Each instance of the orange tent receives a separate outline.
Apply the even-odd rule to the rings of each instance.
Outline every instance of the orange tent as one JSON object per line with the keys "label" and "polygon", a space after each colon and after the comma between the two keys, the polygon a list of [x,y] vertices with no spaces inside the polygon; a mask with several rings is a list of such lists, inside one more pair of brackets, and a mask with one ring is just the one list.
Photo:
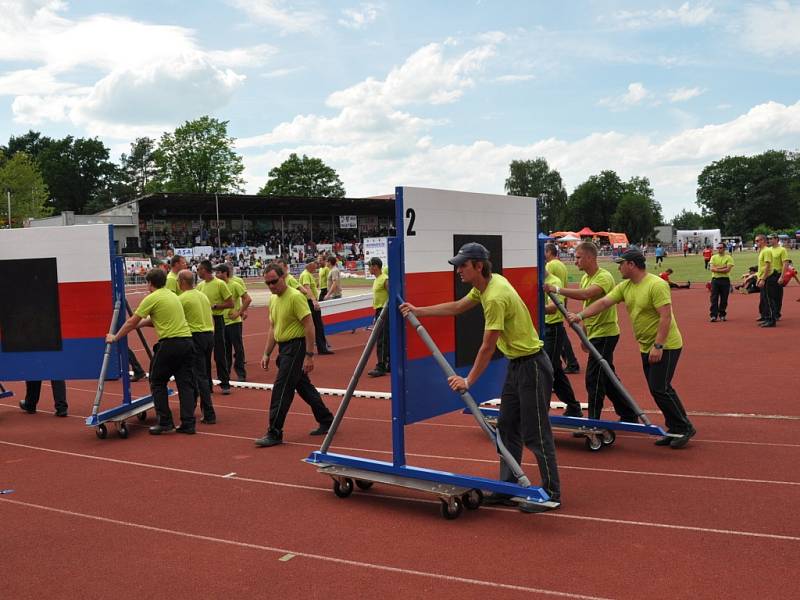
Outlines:
{"label": "orange tent", "polygon": [[584,227],[584,228],[577,232],[577,235],[583,237],[593,236],[597,234],[588,227]]}

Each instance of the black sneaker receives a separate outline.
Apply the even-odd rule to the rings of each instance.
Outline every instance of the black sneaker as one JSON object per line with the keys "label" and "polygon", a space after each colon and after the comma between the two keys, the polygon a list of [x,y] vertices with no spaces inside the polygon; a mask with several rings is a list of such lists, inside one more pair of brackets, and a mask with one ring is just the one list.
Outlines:
{"label": "black sneaker", "polygon": [[34,414],[37,412],[36,408],[30,407],[26,404],[25,400],[21,400],[19,403],[20,409],[29,414]]}
{"label": "black sneaker", "polygon": [[539,513],[553,510],[557,510],[561,508],[561,504],[560,499],[552,499],[545,502],[533,502],[529,501],[519,502],[517,505],[520,511],[528,513]]}
{"label": "black sneaker", "polygon": [[374,377],[372,378],[384,376],[388,373],[385,370],[376,368],[372,370],[367,373],[369,377]]}
{"label": "black sneaker", "polygon": [[59,417],[67,417],[68,413],[67,409],[59,409],[54,412],[54,416]]}
{"label": "black sneaker", "polygon": [[216,417],[203,417],[200,422],[207,425],[212,425],[216,424]]}
{"label": "black sneaker", "polygon": [[720,317],[720,320],[724,322],[727,321],[727,317],[724,315]]}
{"label": "black sneaker", "polygon": [[140,373],[134,373],[134,375],[130,378],[130,382],[137,382],[145,378],[146,375],[144,371]]}
{"label": "black sneaker", "polygon": [[263,437],[258,439],[254,442],[256,446],[263,447],[269,447],[278,445],[282,444],[282,434],[278,434],[273,432],[269,432]]}
{"label": "black sneaker", "polygon": [[696,434],[696,431],[692,426],[688,431],[679,437],[673,437],[670,446],[673,449],[679,449],[685,447],[688,443],[690,439]]}
{"label": "black sneaker", "polygon": [[195,426],[188,426],[180,425],[175,429],[176,433],[180,433],[185,434],[192,435],[196,434],[196,430]]}
{"label": "black sneaker", "polygon": [[174,429],[174,425],[170,424],[168,425],[156,425],[149,428],[149,433],[152,435],[161,435],[162,433],[166,433],[171,431]]}
{"label": "black sneaker", "polygon": [[564,412],[562,416],[569,417],[583,418],[583,413],[581,409],[580,408],[576,409],[567,408]]}
{"label": "black sneaker", "polygon": [[674,439],[678,439],[667,435],[660,438],[654,442],[654,445],[659,446],[671,446],[672,440]]}
{"label": "black sneaker", "polygon": [[308,434],[312,436],[317,436],[326,435],[330,429],[331,423],[322,424],[317,428]]}
{"label": "black sneaker", "polygon": [[776,322],[774,321],[765,321],[760,324],[760,327],[765,328],[777,327],[776,326]]}
{"label": "black sneaker", "polygon": [[575,374],[580,373],[580,367],[578,366],[568,366],[564,368],[563,372],[566,374]]}
{"label": "black sneaker", "polygon": [[718,321],[717,317],[711,317],[710,320],[711,323],[716,322]]}
{"label": "black sneaker", "polygon": [[230,395],[231,393],[231,387],[229,386],[221,386],[221,391],[222,395]]}
{"label": "black sneaker", "polygon": [[494,492],[484,492],[482,504],[487,505],[493,505],[512,506],[516,506],[516,504],[512,499],[512,497],[507,495]]}

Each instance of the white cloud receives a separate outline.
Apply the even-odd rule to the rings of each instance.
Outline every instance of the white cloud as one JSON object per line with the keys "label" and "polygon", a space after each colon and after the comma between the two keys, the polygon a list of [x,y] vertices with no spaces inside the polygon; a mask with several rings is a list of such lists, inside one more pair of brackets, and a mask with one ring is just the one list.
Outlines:
{"label": "white cloud", "polygon": [[629,84],[626,93],[615,97],[607,97],[600,100],[598,104],[602,106],[606,106],[614,110],[623,110],[640,104],[645,100],[653,96],[644,86],[641,82],[634,82]]}
{"label": "white cloud", "polygon": [[0,75],[0,95],[9,95],[13,96],[24,95],[45,95],[79,89],[74,84],[57,80],[51,73],[44,69],[23,69]]}
{"label": "white cloud", "polygon": [[685,2],[676,9],[666,8],[651,10],[619,11],[609,18],[604,18],[600,21],[609,20],[617,26],[624,29],[644,29],[675,25],[689,27],[695,27],[704,24],[712,17],[714,10],[709,4],[704,2],[694,6],[689,2]]}
{"label": "white cloud", "polygon": [[230,5],[244,12],[249,18],[258,23],[272,26],[278,28],[282,34],[309,32],[319,32],[325,19],[323,15],[311,10],[286,9],[284,0],[227,0]]}
{"label": "white cloud", "polygon": [[348,28],[355,29],[362,29],[376,20],[383,7],[372,3],[363,3],[357,8],[350,8],[341,10],[344,17],[338,20],[339,24]]}
{"label": "white cloud", "polygon": [[303,71],[305,67],[294,67],[292,68],[282,68],[262,73],[259,76],[267,79],[283,77],[298,72]]}
{"label": "white cloud", "polygon": [[264,66],[277,52],[276,48],[268,44],[262,44],[254,46],[224,50],[211,51],[207,53],[212,62],[219,66],[244,68]]}
{"label": "white cloud", "polygon": [[698,87],[691,88],[678,88],[667,93],[670,102],[674,103],[687,101],[704,93],[706,91]]}
{"label": "white cloud", "polygon": [[514,83],[528,81],[535,79],[535,75],[531,74],[518,74],[514,75],[508,75],[498,76],[496,79],[497,82],[504,83]]}
{"label": "white cloud", "polygon": [[800,53],[800,4],[793,4],[784,0],[773,2],[770,6],[758,5],[750,5],[745,8],[743,15],[743,42],[754,52],[771,57],[776,56],[787,56]]}

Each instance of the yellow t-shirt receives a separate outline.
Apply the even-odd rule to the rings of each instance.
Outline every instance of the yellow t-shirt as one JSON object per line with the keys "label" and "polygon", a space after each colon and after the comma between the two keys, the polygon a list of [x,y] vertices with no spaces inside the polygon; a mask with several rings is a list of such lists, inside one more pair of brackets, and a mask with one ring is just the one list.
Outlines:
{"label": "yellow t-shirt", "polygon": [[539,352],[543,345],[534,326],[529,312],[516,290],[502,275],[493,274],[483,293],[473,287],[468,294],[469,299],[482,305],[485,321],[485,330],[492,331],[500,331],[500,335],[497,341],[497,347],[507,358],[511,359],[531,355]]}
{"label": "yellow t-shirt", "polygon": [[180,295],[182,292],[179,287],[178,279],[177,274],[170,270],[167,274],[165,287],[177,295]]}
{"label": "yellow t-shirt", "polygon": [[[652,273],[648,273],[637,285],[627,279],[615,286],[607,296],[616,301],[624,301],[631,320],[635,337],[642,353],[648,353],[654,344],[660,319],[657,308],[671,304],[670,289],[668,283]],[[667,338],[664,343],[664,348],[670,350],[683,348],[682,338],[673,314]]]}
{"label": "yellow t-shirt", "polygon": [[318,271],[318,287],[321,289],[327,289],[328,275],[330,269],[327,265],[319,268]]}
{"label": "yellow t-shirt", "polygon": [[272,294],[270,298],[269,311],[274,335],[276,342],[284,342],[305,336],[305,330],[301,320],[311,313],[307,301],[307,297],[298,290],[288,287],[281,295]]}
{"label": "yellow t-shirt", "polygon": [[545,264],[545,269],[548,273],[556,276],[562,283],[559,287],[566,287],[568,284],[568,278],[567,269],[563,262],[558,259],[553,259]]}
{"label": "yellow t-shirt", "polygon": [[243,288],[246,292],[248,289],[245,280],[239,276],[233,275],[231,275],[230,279],[239,283]]}
{"label": "yellow t-shirt", "polygon": [[314,299],[318,299],[319,295],[316,278],[313,274],[306,269],[300,275],[299,279],[299,283],[303,285],[309,289]]}
{"label": "yellow t-shirt", "polygon": [[201,332],[213,332],[214,328],[211,305],[206,295],[196,289],[191,289],[178,296],[189,328],[192,333]]}
{"label": "yellow t-shirt", "polygon": [[[206,295],[212,307],[216,304],[221,304],[231,297],[232,295],[230,290],[225,282],[215,277],[208,282],[203,281],[198,284],[196,289],[200,291]],[[213,316],[220,316],[224,314],[227,309],[212,309]]]}
{"label": "yellow t-shirt", "polygon": [[773,258],[772,262],[772,266],[773,270],[777,271],[779,274],[783,272],[783,262],[789,260],[788,253],[785,247],[771,247],[770,249],[772,253]]}
{"label": "yellow t-shirt", "polygon": [[[735,266],[733,258],[729,253],[724,254],[726,255],[714,254],[710,260],[710,267],[716,267],[716,268],[728,266],[732,267]],[[732,270],[726,273],[718,272],[712,272],[712,279],[717,278],[730,278]]]}
{"label": "yellow t-shirt", "polygon": [[286,285],[293,289],[298,289],[300,285],[298,281],[291,273],[287,273],[285,276]]}
{"label": "yellow t-shirt", "polygon": [[388,291],[385,285],[388,280],[388,276],[382,272],[380,275],[375,278],[372,288],[373,294],[373,308],[383,308],[388,302]]}
{"label": "yellow t-shirt", "polygon": [[[587,318],[583,321],[589,339],[614,336],[620,334],[617,310],[616,306],[613,306],[608,309],[595,316]],[[616,284],[614,279],[610,272],[602,268],[598,268],[594,275],[590,276],[585,273],[582,277],[580,287],[584,289],[594,285],[600,286],[605,296],[614,288]],[[583,301],[583,309],[594,303],[597,299]]]}
{"label": "yellow t-shirt", "polygon": [[231,309],[226,309],[224,312],[224,321],[225,325],[243,322],[241,316],[236,319],[230,320],[230,312],[237,311],[241,308],[242,302],[241,297],[247,293],[245,288],[237,281],[230,279],[227,283],[229,289],[234,299],[234,307]]}
{"label": "yellow t-shirt", "polygon": [[[552,314],[545,313],[545,322],[547,325],[561,323],[565,320],[563,314],[556,308],[556,312]],[[556,276],[554,274],[548,273],[545,279],[545,283],[554,286],[563,287],[563,282]],[[545,304],[547,306],[553,304],[549,294],[545,294],[546,299]],[[563,300],[564,296],[558,296],[559,301],[563,304]]]}
{"label": "yellow t-shirt", "polygon": [[[765,247],[760,250],[758,257],[758,266],[757,279],[767,279],[776,266],[772,263],[774,258],[770,247]],[[767,269],[766,262],[771,263],[768,271]]]}
{"label": "yellow t-shirt", "polygon": [[135,314],[142,318],[150,317],[160,339],[191,337],[191,332],[187,323],[180,300],[175,294],[164,287],[156,290],[147,295],[137,307]]}

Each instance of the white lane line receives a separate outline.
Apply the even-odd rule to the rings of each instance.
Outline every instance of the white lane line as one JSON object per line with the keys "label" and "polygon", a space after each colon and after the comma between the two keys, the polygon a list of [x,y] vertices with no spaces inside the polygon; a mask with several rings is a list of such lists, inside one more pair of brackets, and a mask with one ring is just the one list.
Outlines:
{"label": "white lane line", "polygon": [[227,474],[222,476],[222,478],[231,478],[235,476],[236,474],[236,472],[231,472]]}
{"label": "white lane line", "polygon": [[[786,535],[702,527],[643,521],[636,521],[584,515],[573,515],[551,512],[541,516],[547,516],[576,519],[585,521],[642,527],[649,527],[705,533],[714,533],[718,534],[790,541],[800,541],[800,536],[792,536]],[[109,458],[39,447],[0,440],[1,444],[55,454],[132,466],[161,470],[216,479],[222,479],[220,475],[198,471]],[[329,488],[235,476],[228,479],[244,482],[272,486],[324,492],[329,492]],[[440,500],[433,500],[376,493],[369,496],[379,498],[429,504],[437,504]],[[482,510],[517,511],[513,509],[497,507],[483,507]]]}
{"label": "white lane line", "polygon": [[106,517],[13,500],[4,500],[5,502],[19,506],[36,509],[53,513],[162,534],[166,534],[196,540],[279,554],[284,557],[290,555],[307,559],[404,575],[423,577],[442,581],[530,593],[585,600],[610,600],[606,598],[510,584],[494,581],[476,579],[438,573],[394,567],[387,565],[353,560],[283,548],[203,535]]}

